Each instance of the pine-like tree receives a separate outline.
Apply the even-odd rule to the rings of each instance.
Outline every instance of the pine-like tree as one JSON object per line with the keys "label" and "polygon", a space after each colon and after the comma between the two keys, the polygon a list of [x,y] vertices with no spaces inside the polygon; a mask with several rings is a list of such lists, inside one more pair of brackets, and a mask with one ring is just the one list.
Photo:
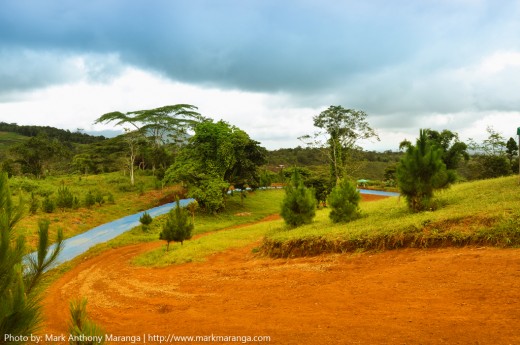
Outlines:
{"label": "pine-like tree", "polygon": [[[72,341],[68,342],[72,345],[85,345],[104,344],[104,332],[102,329],[89,319],[86,309],[87,299],[83,297],[83,299],[70,302],[70,311],[71,321],[69,325],[69,334]],[[93,337],[97,337],[95,340],[88,340]],[[96,339],[102,339],[99,341]]]}
{"label": "pine-like tree", "polygon": [[176,203],[176,207],[171,210],[170,211],[167,218],[159,237],[161,240],[165,240],[167,243],[167,252],[169,249],[169,245],[172,241],[176,242],[180,242],[182,246],[184,240],[189,240],[192,236],[192,231],[194,226],[190,220],[190,216],[187,210],[181,207],[179,200],[177,197]]}
{"label": "pine-like tree", "polygon": [[301,225],[311,223],[315,216],[316,208],[316,200],[312,191],[304,186],[302,179],[297,169],[294,169],[293,175],[289,184],[285,187],[286,195],[282,203],[281,211],[281,215],[287,225],[291,227],[297,227]]}
{"label": "pine-like tree", "polygon": [[431,145],[424,130],[420,130],[420,135],[416,142],[416,146],[408,145],[405,155],[401,160],[397,168],[397,175],[400,192],[406,197],[409,208],[415,212],[427,209],[431,206],[431,201],[434,190],[448,187],[450,182],[454,180],[452,172],[447,170],[445,165],[442,160],[442,150]]}
{"label": "pine-like tree", "polygon": [[342,179],[335,188],[334,187],[328,198],[328,203],[331,208],[331,211],[329,215],[330,219],[335,223],[342,222],[347,222],[358,218],[360,214],[359,207],[360,195],[355,186],[346,179]]}
{"label": "pine-like tree", "polygon": [[139,220],[142,225],[142,229],[145,231],[147,231],[150,224],[152,223],[153,219],[148,212],[144,212],[142,216],[139,219]]}
{"label": "pine-like tree", "polygon": [[49,268],[57,256],[62,246],[62,235],[60,231],[55,249],[49,254],[48,250],[48,223],[42,222],[40,226],[38,251],[35,256],[24,262],[25,246],[24,238],[20,235],[15,241],[14,236],[14,227],[22,217],[24,206],[21,200],[16,206],[12,201],[9,187],[7,174],[3,173],[0,176],[0,334],[10,334],[14,336],[32,334],[40,321],[40,311],[38,293],[38,289],[34,289],[45,269]]}

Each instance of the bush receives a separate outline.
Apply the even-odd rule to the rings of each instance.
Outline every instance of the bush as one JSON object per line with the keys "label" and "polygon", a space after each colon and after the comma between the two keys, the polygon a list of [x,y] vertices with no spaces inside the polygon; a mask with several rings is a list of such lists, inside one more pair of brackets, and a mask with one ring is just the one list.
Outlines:
{"label": "bush", "polygon": [[39,199],[37,197],[34,193],[31,193],[31,197],[29,201],[29,211],[32,215],[36,214],[38,209],[39,209],[40,205]]}
{"label": "bush", "polygon": [[95,198],[91,191],[88,191],[86,195],[85,194],[84,203],[85,207],[89,208],[95,204],[96,202]]}
{"label": "bush", "polygon": [[110,204],[115,204],[115,200],[113,194],[109,192],[107,198],[107,202]]}
{"label": "bush", "polygon": [[94,195],[94,199],[96,203],[98,203],[99,206],[101,206],[105,201],[102,193],[98,190]]}
{"label": "bush", "polygon": [[62,186],[58,188],[57,196],[56,201],[56,205],[57,207],[62,209],[63,210],[67,208],[73,208],[75,202],[73,194],[70,191],[66,186],[62,185]]}
{"label": "bush", "polygon": [[151,223],[152,223],[153,219],[147,212],[144,212],[142,216],[141,216],[139,220],[142,225],[142,229],[146,231]]}
{"label": "bush", "polygon": [[315,216],[316,208],[316,200],[311,190],[305,187],[298,171],[295,168],[290,184],[286,186],[286,195],[282,203],[281,215],[287,225],[294,227],[311,223]]}
{"label": "bush", "polygon": [[360,214],[358,205],[361,198],[359,193],[356,189],[354,185],[347,180],[343,178],[336,187],[334,187],[328,198],[328,204],[332,209],[329,216],[333,223],[343,222],[347,222],[358,218]]}
{"label": "bush", "polygon": [[169,249],[169,243],[173,241],[177,242],[181,242],[181,246],[184,240],[190,239],[192,237],[193,223],[190,222],[190,218],[188,212],[185,208],[181,208],[180,203],[178,198],[176,202],[176,207],[169,211],[167,218],[159,237],[161,240],[165,240],[167,243],[167,252]]}
{"label": "bush", "polygon": [[56,205],[53,199],[49,196],[45,196],[42,203],[42,211],[48,213],[52,213],[55,211]]}

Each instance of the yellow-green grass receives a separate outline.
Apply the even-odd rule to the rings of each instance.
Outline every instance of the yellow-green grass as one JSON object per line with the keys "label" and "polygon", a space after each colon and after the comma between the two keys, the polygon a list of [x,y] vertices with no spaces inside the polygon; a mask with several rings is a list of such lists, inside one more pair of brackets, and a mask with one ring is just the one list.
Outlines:
{"label": "yellow-green grass", "polygon": [[[200,212],[196,213],[195,218],[193,236],[252,223],[279,212],[281,202],[285,194],[284,190],[267,190],[251,193],[244,199],[242,204],[239,196],[229,197],[224,211],[216,215],[212,215]],[[91,249],[87,255],[94,255],[107,249],[145,242],[157,241],[167,215],[162,215],[154,219],[150,226],[145,232],[140,225],[106,243],[100,244]],[[136,261],[141,265],[163,266],[173,262],[182,262],[175,259],[171,259],[170,255],[176,256],[175,252],[180,248],[192,248],[191,242],[205,241],[216,236],[217,243],[221,235],[215,233],[198,239],[184,241],[184,246],[179,243],[170,243],[170,251],[164,254],[166,243],[155,251],[143,254],[141,258]],[[218,245],[205,245],[207,255],[209,247],[213,247],[212,252],[216,252],[226,249],[225,245],[232,247],[238,243],[242,244],[261,239],[265,233],[253,232],[247,235],[247,227],[223,231],[233,237],[235,232],[243,234],[229,241],[223,241]],[[248,240],[243,240],[244,235]]]}
{"label": "yellow-green grass", "polygon": [[363,217],[350,223],[334,224],[328,218],[328,210],[320,210],[312,224],[293,229],[289,229],[283,225],[266,237],[261,247],[261,252],[272,257],[293,257],[332,252],[339,253],[360,250],[381,250],[408,247],[429,247],[475,245],[520,246],[520,188],[517,177],[505,177],[455,185],[447,190],[436,193],[437,210],[417,213],[412,213],[407,209],[405,200],[394,197],[379,201],[361,204]]}
{"label": "yellow-green grass", "polygon": [[[55,234],[60,227],[63,231],[65,238],[73,237],[99,225],[157,206],[163,198],[171,198],[171,194],[178,190],[176,186],[156,189],[156,178],[152,176],[137,176],[135,188],[130,186],[129,178],[121,173],[109,173],[97,175],[71,175],[56,177],[49,177],[39,180],[24,178],[13,178],[9,180],[14,201],[18,201],[20,195],[26,206],[25,215],[16,227],[16,234],[25,236],[27,243],[27,251],[35,250],[37,239],[38,221],[43,218],[50,219],[50,231],[51,239],[54,240]],[[101,192],[107,201],[108,192],[114,196],[114,203],[105,202],[101,206],[97,204],[89,208],[82,206],[77,209],[56,210],[51,213],[46,213],[39,209],[35,215],[30,215],[28,209],[32,191],[38,196],[40,203],[44,198],[40,195],[50,194],[56,197],[57,190],[63,183],[82,203],[87,192]],[[141,184],[142,188],[136,187]]]}
{"label": "yellow-green grass", "polygon": [[161,267],[173,264],[179,264],[191,262],[198,262],[205,261],[208,256],[216,253],[235,248],[240,248],[246,246],[259,240],[283,222],[282,220],[262,222],[242,227],[220,231],[185,242],[182,246],[180,243],[170,244],[170,250],[166,252],[166,245],[141,255],[133,259],[132,263],[139,266],[146,266]]}

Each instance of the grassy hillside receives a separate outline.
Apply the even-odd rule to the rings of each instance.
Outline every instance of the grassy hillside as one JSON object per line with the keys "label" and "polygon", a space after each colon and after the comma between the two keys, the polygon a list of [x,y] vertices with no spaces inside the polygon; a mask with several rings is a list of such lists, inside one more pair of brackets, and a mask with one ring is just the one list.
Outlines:
{"label": "grassy hillside", "polygon": [[[161,185],[154,176],[137,175],[135,186],[130,186],[129,177],[117,172],[97,175],[70,175],[58,177],[50,177],[41,180],[37,180],[20,177],[14,177],[10,179],[10,186],[16,203],[21,196],[26,208],[25,216],[16,227],[17,234],[25,235],[28,245],[28,250],[32,250],[36,247],[38,222],[41,218],[50,220],[51,240],[55,238],[55,234],[59,228],[63,229],[65,239],[86,231],[94,227],[149,208],[154,207],[160,204],[173,201],[175,193],[180,192],[178,187],[161,188]],[[59,186],[66,186],[75,197],[79,199],[80,204],[78,208],[70,209],[63,209],[57,208],[51,213],[45,212],[41,207],[46,195],[55,200]],[[103,203],[86,207],[84,201],[88,192],[99,194],[103,197]],[[35,214],[29,212],[32,194],[36,200],[39,206]],[[113,202],[108,198],[111,194]]]}
{"label": "grassy hillside", "polygon": [[7,152],[10,148],[28,139],[30,138],[16,133],[8,132],[1,132],[0,130],[0,154]]}
{"label": "grassy hillside", "polygon": [[451,189],[436,194],[440,208],[434,212],[409,213],[405,201],[394,198],[362,204],[363,218],[344,224],[333,224],[328,217],[329,210],[321,210],[312,224],[294,229],[288,229],[282,226],[265,238],[261,248],[262,252],[273,257],[290,257],[321,254],[325,252],[338,253],[360,250],[381,250],[405,247],[429,247],[475,245],[520,246],[520,187],[516,176],[454,185]]}

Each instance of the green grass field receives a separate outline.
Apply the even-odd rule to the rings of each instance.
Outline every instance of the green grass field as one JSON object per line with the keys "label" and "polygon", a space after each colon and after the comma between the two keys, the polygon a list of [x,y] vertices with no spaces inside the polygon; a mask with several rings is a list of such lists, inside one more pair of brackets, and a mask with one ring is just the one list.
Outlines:
{"label": "green grass field", "polygon": [[517,177],[502,178],[457,184],[450,189],[436,193],[436,201],[441,206],[437,210],[418,213],[409,213],[404,199],[400,200],[395,197],[384,200],[361,204],[363,217],[350,223],[332,224],[328,217],[328,210],[321,210],[312,224],[293,229],[288,229],[282,226],[265,238],[261,248],[262,252],[272,257],[292,257],[319,254],[329,252],[339,253],[360,250],[381,250],[408,247],[424,248],[429,247],[475,245],[490,245],[503,247],[520,245],[520,188]]}
{"label": "green grass field", "polygon": [[[181,263],[201,260],[207,255],[233,247],[240,247],[261,239],[265,233],[262,227],[265,223],[268,228],[278,223],[264,222],[258,224],[258,229],[254,229],[257,224],[220,232],[216,231],[257,222],[268,216],[279,213],[280,204],[285,194],[283,190],[268,190],[250,193],[242,202],[237,195],[228,198],[226,209],[217,215],[211,215],[198,212],[195,217],[193,236],[214,232],[209,235],[196,239],[185,241],[183,245],[171,242],[170,251],[166,252],[166,242],[159,249],[145,254],[135,260],[135,264],[149,266],[163,266],[173,263]],[[139,226],[109,242],[95,246],[89,253],[89,255],[111,248],[115,248],[127,245],[155,241],[159,240],[159,235],[166,218],[166,214],[155,218],[146,232]]]}

